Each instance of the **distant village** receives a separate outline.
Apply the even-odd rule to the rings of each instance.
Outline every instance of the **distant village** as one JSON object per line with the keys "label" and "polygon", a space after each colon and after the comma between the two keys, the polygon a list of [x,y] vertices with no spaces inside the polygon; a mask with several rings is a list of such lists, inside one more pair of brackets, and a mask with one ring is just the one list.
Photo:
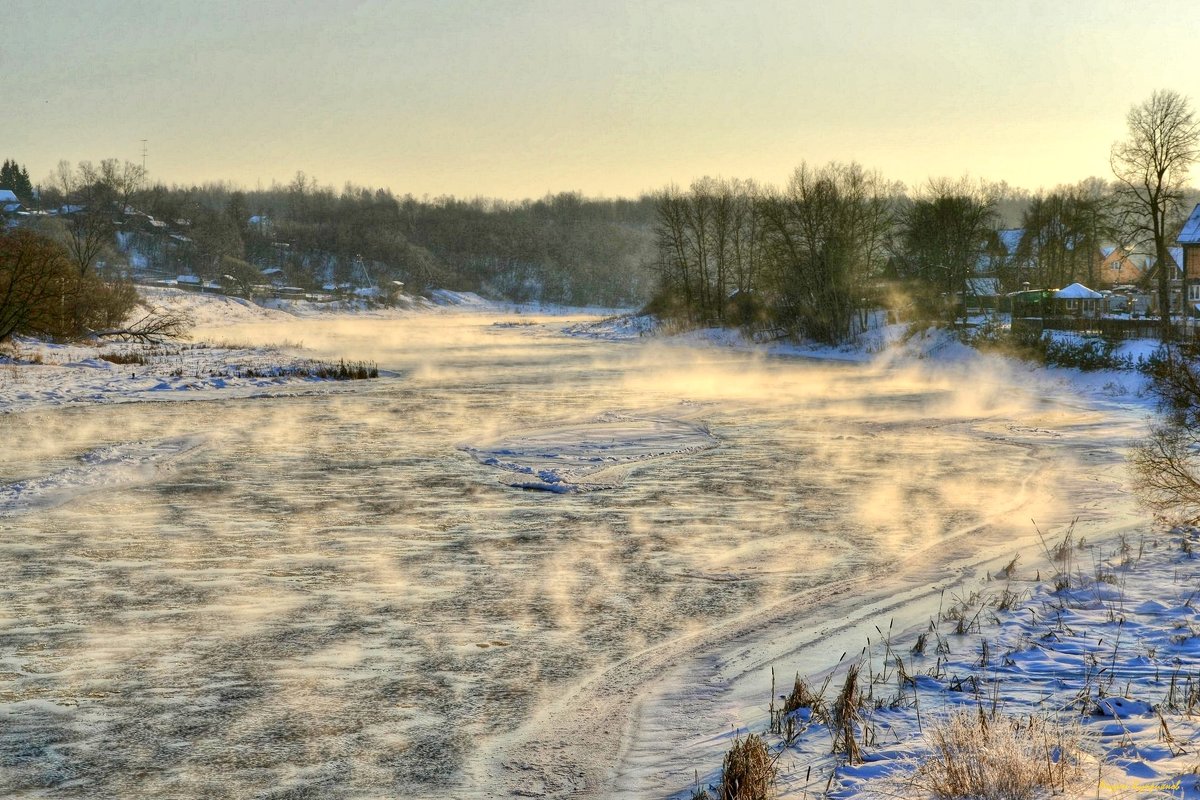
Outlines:
{"label": "distant village", "polygon": [[[1025,232],[1022,228],[997,231],[995,248],[978,260],[974,275],[967,280],[961,297],[964,310],[968,315],[1002,310],[1019,317],[1054,316],[1088,319],[1108,318],[1133,320],[1160,316],[1158,269],[1167,269],[1170,288],[1170,315],[1195,316],[1200,313],[1200,204],[1197,204],[1180,231],[1173,247],[1167,248],[1167,261],[1163,266],[1155,256],[1110,242],[1094,249],[1083,280],[1064,287],[1041,287],[1031,285],[1029,278],[1039,273],[1036,251],[1020,248]],[[1001,274],[1011,276],[1016,286],[1003,287]]]}
{"label": "distant village", "polygon": [[[324,283],[317,289],[291,285],[284,266],[292,244],[280,240],[270,243],[278,255],[278,264],[256,268],[253,274],[225,274],[205,278],[179,266],[190,264],[195,243],[190,234],[192,221],[185,218],[162,220],[127,204],[111,221],[116,251],[123,261],[119,268],[137,283],[192,291],[227,294],[255,299],[268,298],[305,299],[318,302],[351,299],[385,303],[392,302],[403,290],[403,283],[395,280],[373,278],[366,264],[359,257],[351,280]],[[84,205],[66,204],[46,210],[30,208],[10,189],[0,189],[0,208],[6,228],[15,228],[44,219],[71,220],[74,216],[90,213]],[[274,227],[266,215],[251,215],[245,224],[268,238]],[[102,273],[112,268],[101,257],[95,266]]]}

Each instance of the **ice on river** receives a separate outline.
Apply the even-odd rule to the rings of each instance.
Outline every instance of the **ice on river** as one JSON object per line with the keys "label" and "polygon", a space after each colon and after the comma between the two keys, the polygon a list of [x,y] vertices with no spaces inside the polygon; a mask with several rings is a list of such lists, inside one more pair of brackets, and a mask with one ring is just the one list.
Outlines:
{"label": "ice on river", "polygon": [[[944,587],[1038,543],[1030,518],[1049,531],[1070,525],[1091,544],[1136,516],[1124,489],[1124,443],[1142,432],[1144,409],[1119,407],[1133,392],[1099,405],[1030,371],[921,359],[862,365],[798,362],[686,343],[616,342],[558,335],[564,320],[451,312],[392,319],[310,319],[213,326],[211,335],[253,346],[304,341],[304,357],[372,359],[394,376],[297,392],[157,392],[204,402],[67,402],[38,389],[50,365],[24,365],[1,376],[18,410],[0,418],[0,797],[241,797],[614,798],[685,796],[695,777],[719,766],[730,729],[762,728],[772,669],[814,675],[861,645],[869,625],[896,617],[898,632],[928,621]],[[576,487],[618,483],[620,489],[547,497],[506,487],[504,482]]]}
{"label": "ice on river", "polygon": [[202,445],[203,435],[192,435],[153,440],[146,440],[104,446],[82,453],[71,466],[53,472],[0,485],[0,516],[52,508],[68,502],[83,494],[100,490],[127,487],[152,480],[156,474],[178,458]]}
{"label": "ice on river", "polygon": [[503,470],[506,474],[501,480],[512,487],[562,493],[612,488],[620,484],[634,466],[648,460],[694,453],[715,447],[719,441],[703,423],[665,417],[633,415],[610,411],[583,423],[556,426],[504,437],[478,445],[463,444],[460,448],[474,457],[482,464]]}

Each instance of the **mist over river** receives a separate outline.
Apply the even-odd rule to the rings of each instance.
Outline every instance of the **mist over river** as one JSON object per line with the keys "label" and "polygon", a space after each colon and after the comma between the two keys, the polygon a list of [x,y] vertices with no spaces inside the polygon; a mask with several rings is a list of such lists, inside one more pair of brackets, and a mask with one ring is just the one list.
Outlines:
{"label": "mist over river", "polygon": [[[1140,429],[1143,411],[1030,384],[1025,373],[893,363],[845,364],[783,359],[681,343],[596,341],[562,336],[565,320],[450,312],[395,320],[338,318],[227,328],[200,334],[245,343],[297,342],[313,357],[375,360],[387,377],[350,384],[310,384],[251,399],[85,406],[0,415],[0,485],[29,488],[31,502],[0,507],[0,795],[72,797],[353,797],[668,796],[719,762],[723,743],[711,737],[765,713],[768,671],[820,670],[863,641],[860,630],[953,582],[1035,540],[1031,517],[1046,531],[1078,518],[1081,535],[1102,537],[1137,518],[1125,487],[1124,446]],[[587,474],[560,493],[514,488],[568,456]]]}

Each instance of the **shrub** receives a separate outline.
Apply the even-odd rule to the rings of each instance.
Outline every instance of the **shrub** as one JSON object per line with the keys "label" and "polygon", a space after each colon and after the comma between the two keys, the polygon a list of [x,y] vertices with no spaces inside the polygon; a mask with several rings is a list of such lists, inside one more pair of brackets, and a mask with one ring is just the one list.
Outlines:
{"label": "shrub", "polygon": [[99,359],[112,363],[120,365],[127,365],[131,364],[144,365],[148,363],[147,359],[142,353],[136,352],[115,352],[113,353],[102,353],[98,355]]}
{"label": "shrub", "polygon": [[1096,336],[1086,336],[1076,340],[1056,337],[1049,331],[1042,333],[1025,330],[1013,330],[990,322],[972,330],[965,330],[959,335],[963,342],[982,351],[997,352],[1050,366],[1076,368],[1085,371],[1105,369],[1128,370],[1139,366],[1130,358],[1116,354],[1118,342],[1113,339]]}
{"label": "shrub", "polygon": [[914,781],[920,788],[937,798],[945,799],[969,797],[984,800],[1020,800],[1041,796],[1045,790],[1064,792],[1069,784],[1082,776],[1077,729],[1045,718],[1032,716],[1025,721],[998,713],[988,716],[981,711],[963,710],[933,725],[926,736],[932,754],[916,770]]}
{"label": "shrub", "polygon": [[775,764],[763,739],[751,733],[743,739],[737,739],[724,758],[722,779],[719,794],[719,800],[767,800],[773,792],[777,772]]}
{"label": "shrub", "polygon": [[1052,366],[1071,367],[1086,371],[1105,369],[1131,369],[1135,366],[1131,359],[1116,354],[1117,342],[1111,339],[1091,336],[1076,342],[1055,338],[1045,337],[1045,363]]}
{"label": "shrub", "polygon": [[0,341],[16,333],[63,339],[77,338],[94,331],[120,326],[139,301],[136,290],[129,281],[106,281],[92,273],[82,273],[72,265],[67,252],[54,241],[29,231],[20,230],[0,235]]}

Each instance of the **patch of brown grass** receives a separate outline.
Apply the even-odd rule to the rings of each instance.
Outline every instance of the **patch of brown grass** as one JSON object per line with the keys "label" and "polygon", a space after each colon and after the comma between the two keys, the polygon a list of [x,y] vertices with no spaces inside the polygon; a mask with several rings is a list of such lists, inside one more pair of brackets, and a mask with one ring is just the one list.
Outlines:
{"label": "patch of brown grass", "polygon": [[719,800],[768,800],[774,793],[777,770],[764,739],[754,734],[750,734],[744,738],[735,740],[733,745],[724,757],[722,778],[718,795]]}
{"label": "patch of brown grass", "polygon": [[968,797],[984,800],[1021,800],[1042,796],[1046,790],[1065,792],[1068,786],[1082,777],[1078,729],[1042,717],[1016,718],[1000,713],[988,715],[979,710],[958,712],[931,726],[926,736],[932,753],[916,770],[912,781],[923,791],[941,800]]}

